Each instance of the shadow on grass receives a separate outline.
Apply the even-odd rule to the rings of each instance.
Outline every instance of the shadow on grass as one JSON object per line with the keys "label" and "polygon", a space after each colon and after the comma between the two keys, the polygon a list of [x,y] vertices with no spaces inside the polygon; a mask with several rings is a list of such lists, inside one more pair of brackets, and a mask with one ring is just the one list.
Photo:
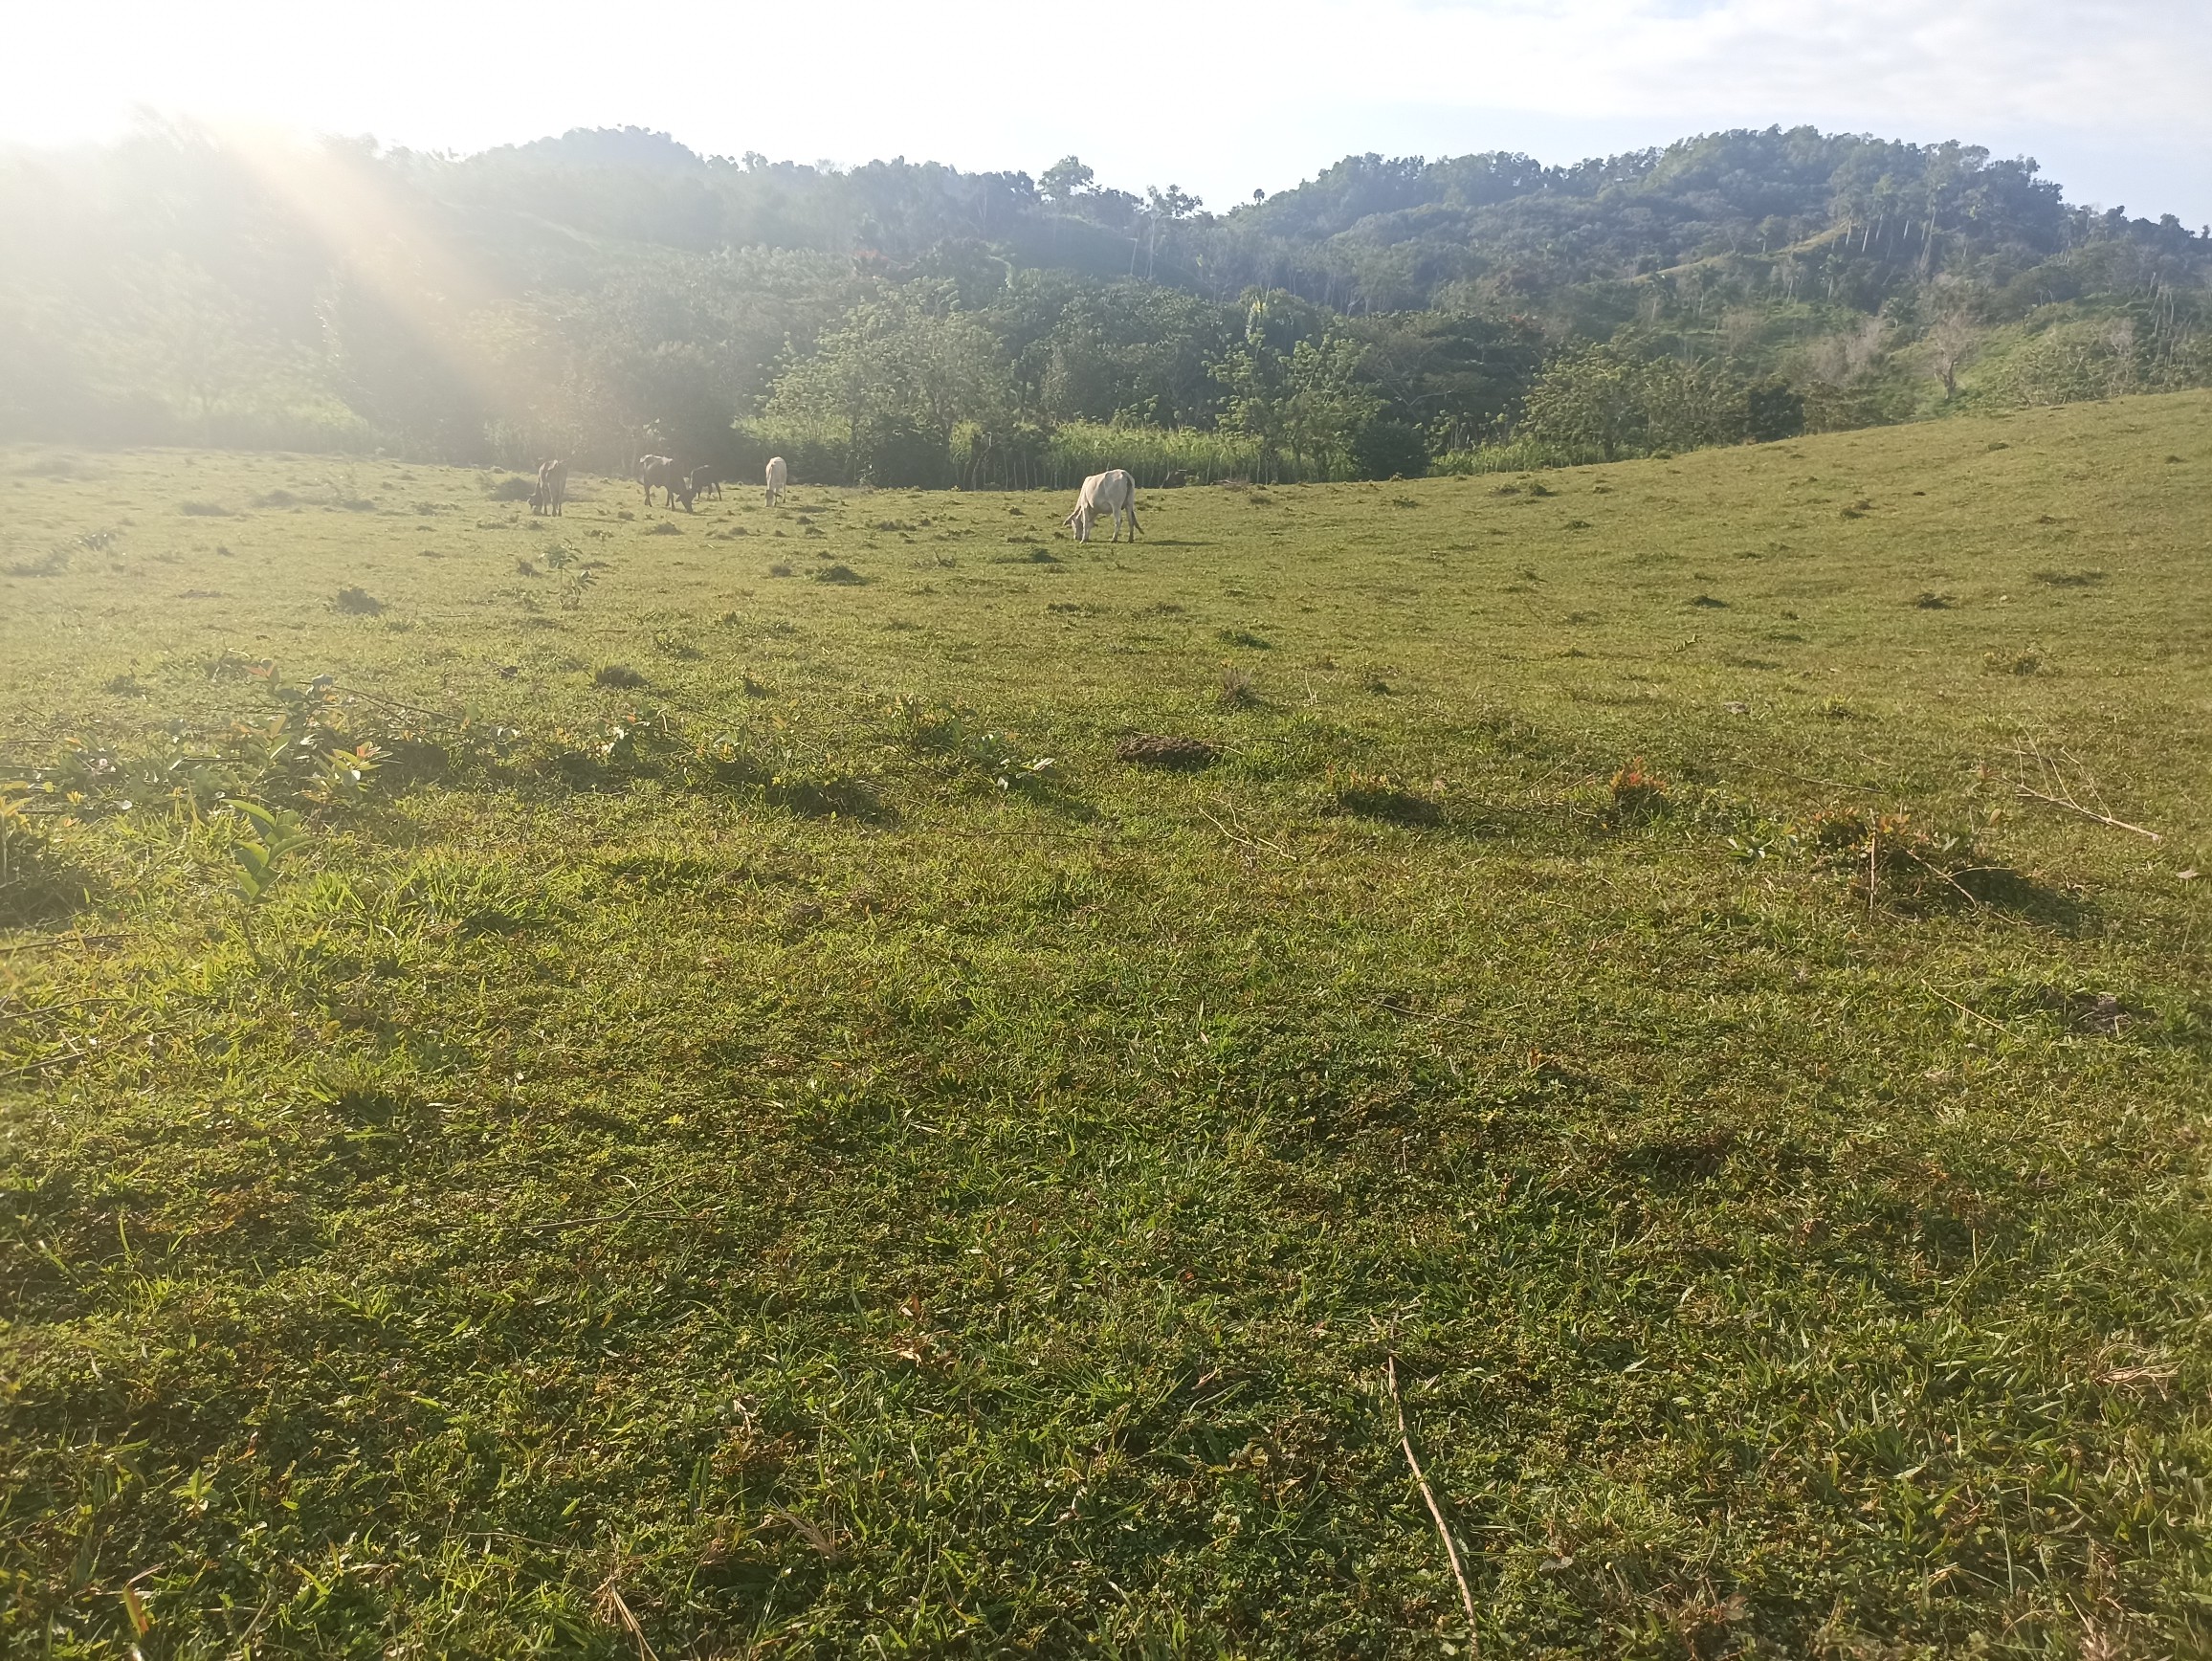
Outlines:
{"label": "shadow on grass", "polygon": [[844,818],[871,824],[896,824],[899,815],[868,783],[849,776],[819,779],[777,779],[763,786],[763,799],[773,807],[801,817],[820,819]]}
{"label": "shadow on grass", "polygon": [[92,904],[95,885],[90,875],[48,852],[14,865],[0,881],[0,928],[46,927],[68,920]]}
{"label": "shadow on grass", "polygon": [[2071,936],[2092,931],[2102,927],[2102,914],[2095,905],[2069,892],[2040,881],[2008,866],[1973,867],[1951,875],[1961,893],[1960,904],[1969,900],[1984,908],[2012,915]]}

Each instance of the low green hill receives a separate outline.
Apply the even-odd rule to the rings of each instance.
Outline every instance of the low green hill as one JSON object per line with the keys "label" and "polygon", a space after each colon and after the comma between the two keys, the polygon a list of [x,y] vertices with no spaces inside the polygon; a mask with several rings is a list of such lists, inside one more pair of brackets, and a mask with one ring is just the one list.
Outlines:
{"label": "low green hill", "polygon": [[2212,396],[2193,392],[1514,476],[1142,492],[1140,542],[1068,541],[1058,496],[734,487],[687,515],[581,476],[560,519],[533,517],[514,475],[285,454],[0,453],[0,1437],[7,1473],[0,1647],[28,1655],[254,1654],[1469,1653],[1461,1597],[1401,1439],[1400,1405],[1493,1654],[2178,1654],[2207,1645],[2207,1038]]}

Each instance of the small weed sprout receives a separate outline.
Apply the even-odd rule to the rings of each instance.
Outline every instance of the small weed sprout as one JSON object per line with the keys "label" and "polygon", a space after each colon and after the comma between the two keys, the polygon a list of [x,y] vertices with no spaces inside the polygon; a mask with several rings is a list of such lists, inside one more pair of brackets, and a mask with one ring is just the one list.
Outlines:
{"label": "small weed sprout", "polygon": [[245,905],[254,905],[265,898],[276,876],[279,861],[313,840],[297,814],[287,809],[271,809],[254,803],[233,798],[225,805],[246,821],[239,837],[232,843],[231,852],[235,867],[234,891]]}
{"label": "small weed sprout", "polygon": [[1668,784],[1660,777],[1647,770],[1643,758],[1637,757],[1616,771],[1609,784],[1615,817],[1624,822],[1648,821],[1668,812],[1672,803]]}
{"label": "small weed sprout", "polygon": [[1217,688],[1216,700],[1225,709],[1242,709],[1253,707],[1261,701],[1252,678],[1247,672],[1232,667],[1226,670]]}
{"label": "small weed sprout", "polygon": [[381,614],[386,609],[385,604],[358,586],[345,586],[339,590],[333,602],[335,609],[343,614],[371,616]]}
{"label": "small weed sprout", "polygon": [[664,654],[678,660],[688,661],[700,659],[704,654],[700,649],[689,640],[666,629],[654,632],[653,639],[655,648]]}

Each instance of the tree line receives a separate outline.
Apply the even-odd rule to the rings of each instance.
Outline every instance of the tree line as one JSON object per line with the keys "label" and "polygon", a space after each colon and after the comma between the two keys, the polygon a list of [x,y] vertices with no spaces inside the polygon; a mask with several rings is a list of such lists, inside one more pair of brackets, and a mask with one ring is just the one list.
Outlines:
{"label": "tree line", "polygon": [[1159,471],[1321,479],[1578,460],[2212,381],[2212,233],[2073,204],[2028,161],[1802,129],[1731,132],[1559,168],[1506,153],[1434,160],[1351,157],[1297,188],[1217,212],[1174,184],[1118,190],[1073,156],[1030,175],[888,161],[850,169],[698,156],[662,134],[592,130],[458,158],[333,142],[278,154],[244,150],[187,127],[148,125],[113,146],[0,153],[0,437],[392,451],[431,458],[515,463],[556,453],[608,469],[648,449],[740,467],[780,450],[808,477],[978,486],[1050,483],[1118,445]]}

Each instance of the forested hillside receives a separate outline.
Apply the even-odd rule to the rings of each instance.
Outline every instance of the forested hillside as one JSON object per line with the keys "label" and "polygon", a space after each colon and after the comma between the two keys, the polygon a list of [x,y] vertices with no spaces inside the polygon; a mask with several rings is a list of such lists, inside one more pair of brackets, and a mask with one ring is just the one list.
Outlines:
{"label": "forested hillside", "polygon": [[1735,131],[1559,168],[1506,153],[1435,160],[1350,157],[1299,188],[1219,212],[1171,185],[1136,193],[1104,186],[1074,157],[1031,177],[890,161],[846,169],[698,156],[657,133],[594,130],[460,158],[338,144],[295,151],[152,127],[111,148],[0,154],[0,438],[386,450],[429,459],[519,462],[553,451],[611,470],[646,447],[740,467],[780,449],[811,479],[986,484],[1054,483],[1111,455],[1150,474],[1344,477],[1610,456],[2212,381],[2212,233],[2073,204],[2036,166],[1956,143],[1925,146],[1800,130]]}

